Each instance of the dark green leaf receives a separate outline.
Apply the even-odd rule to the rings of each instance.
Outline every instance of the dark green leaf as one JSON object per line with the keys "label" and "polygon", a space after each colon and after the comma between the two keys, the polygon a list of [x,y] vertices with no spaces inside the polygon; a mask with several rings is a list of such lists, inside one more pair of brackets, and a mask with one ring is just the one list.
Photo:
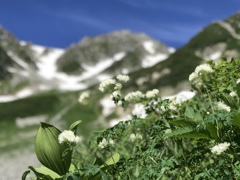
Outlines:
{"label": "dark green leaf", "polygon": [[188,127],[196,127],[196,123],[195,122],[182,119],[183,120],[175,120],[169,121],[169,123],[177,126]]}
{"label": "dark green leaf", "polygon": [[240,113],[238,114],[237,114],[231,122],[233,125],[240,127]]}
{"label": "dark green leaf", "polygon": [[210,123],[207,123],[206,126],[207,129],[212,138],[216,140],[218,139],[217,130],[217,129],[214,124]]}
{"label": "dark green leaf", "polygon": [[240,83],[239,84],[238,83],[236,87],[237,89],[237,94],[239,98],[240,96]]}

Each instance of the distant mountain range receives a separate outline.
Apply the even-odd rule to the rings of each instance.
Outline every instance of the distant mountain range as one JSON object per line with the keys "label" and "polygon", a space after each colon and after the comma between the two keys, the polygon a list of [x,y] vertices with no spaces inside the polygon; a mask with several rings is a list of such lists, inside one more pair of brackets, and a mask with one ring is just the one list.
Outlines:
{"label": "distant mountain range", "polygon": [[[50,122],[61,128],[65,127],[80,118],[83,122],[79,132],[87,136],[92,128],[101,127],[107,127],[110,120],[121,118],[122,114],[115,111],[113,106],[110,101],[103,93],[99,92],[97,87],[98,83],[107,78],[113,77],[119,74],[128,74],[131,79],[126,85],[125,91],[138,90],[145,91],[155,88],[159,89],[162,96],[171,95],[190,89],[188,78],[189,74],[194,71],[195,67],[206,60],[212,60],[216,61],[222,57],[229,58],[240,58],[240,13],[237,13],[223,21],[217,21],[212,23],[197,34],[184,46],[176,50],[153,39],[142,33],[136,34],[126,30],[111,33],[94,37],[87,37],[66,49],[51,48],[41,46],[28,42],[20,41],[2,27],[0,28],[0,141],[1,153],[6,153],[24,144],[24,147],[32,145],[32,139],[40,121]],[[79,94],[84,90],[88,90],[91,94],[89,105],[84,106],[78,103]],[[14,137],[24,137],[17,141],[9,134],[14,133]]]}

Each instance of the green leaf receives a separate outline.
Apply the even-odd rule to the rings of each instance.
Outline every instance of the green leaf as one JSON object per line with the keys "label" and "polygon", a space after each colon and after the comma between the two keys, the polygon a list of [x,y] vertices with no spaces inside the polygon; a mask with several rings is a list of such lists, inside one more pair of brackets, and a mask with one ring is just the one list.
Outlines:
{"label": "green leaf", "polygon": [[196,132],[198,131],[194,131],[189,133],[184,133],[177,136],[183,138],[192,138],[199,139],[200,138],[205,139],[209,139],[209,137],[206,133]]}
{"label": "green leaf", "polygon": [[40,177],[40,179],[49,180],[53,180],[50,176],[43,173],[39,172],[34,168],[31,166],[29,166],[29,170],[30,168],[36,176],[38,180]]}
{"label": "green leaf", "polygon": [[192,107],[188,106],[186,106],[185,115],[187,117],[191,119],[194,119],[195,117],[194,109]]}
{"label": "green leaf", "polygon": [[51,177],[53,179],[62,177],[50,169],[44,166],[42,166],[38,168],[34,168],[32,167],[29,169],[33,170],[34,169],[35,174],[37,171],[38,174],[47,175]]}
{"label": "green leaf", "polygon": [[26,180],[27,175],[30,173],[30,170],[26,171],[25,171],[22,176],[22,180]]}
{"label": "green leaf", "polygon": [[216,140],[218,139],[217,130],[217,129],[214,124],[210,123],[207,123],[206,125],[206,129],[207,129],[211,137]]}
{"label": "green leaf", "polygon": [[78,126],[81,122],[81,120],[79,120],[77,121],[72,124],[71,125],[69,130],[73,131],[76,136],[77,126],[78,128]]}
{"label": "green leaf", "polygon": [[231,122],[233,125],[240,127],[240,113],[236,115]]}
{"label": "green leaf", "polygon": [[190,127],[191,128],[192,127],[196,127],[196,123],[192,122],[194,121],[190,121],[182,119],[180,120],[175,120],[169,121],[169,123],[177,126]]}
{"label": "green leaf", "polygon": [[104,163],[105,164],[100,167],[105,166],[109,166],[117,163],[120,159],[120,155],[116,152]]}
{"label": "green leaf", "polygon": [[200,138],[209,139],[209,136],[207,132],[199,132],[197,131],[193,128],[187,127],[183,127],[185,128],[181,128],[174,130],[171,132],[167,134],[166,135],[166,136],[171,137],[186,138],[198,138],[196,139]]}
{"label": "green leaf", "polygon": [[66,143],[62,144],[61,145],[58,141],[58,136],[62,132],[50,124],[42,123],[36,135],[35,142],[35,152],[39,161],[45,166],[60,175],[63,175],[67,173],[69,169],[71,162],[72,151],[68,151],[68,152],[64,157],[63,154],[69,148],[67,144]]}
{"label": "green leaf", "polygon": [[237,90],[237,94],[239,98],[240,96],[240,82],[239,84],[237,84],[236,88]]}
{"label": "green leaf", "polygon": [[233,97],[228,94],[225,93],[221,95],[221,99],[228,105],[232,107],[233,107],[237,108],[238,106],[237,102],[235,101],[234,97]]}
{"label": "green leaf", "polygon": [[172,131],[172,132],[167,133],[166,136],[169,137],[174,137],[172,136],[176,137],[179,137],[179,135],[191,132],[195,129],[191,127],[183,127],[185,128],[180,128],[173,130]]}

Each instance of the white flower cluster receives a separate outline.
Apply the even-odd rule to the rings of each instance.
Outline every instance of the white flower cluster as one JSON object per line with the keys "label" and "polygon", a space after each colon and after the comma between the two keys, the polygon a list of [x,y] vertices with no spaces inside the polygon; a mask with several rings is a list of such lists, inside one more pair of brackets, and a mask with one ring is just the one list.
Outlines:
{"label": "white flower cluster", "polygon": [[216,108],[219,110],[223,110],[229,112],[231,111],[231,108],[229,106],[222,102],[217,102],[216,104]]}
{"label": "white flower cluster", "polygon": [[[105,92],[106,88],[107,88],[111,85],[115,85],[114,89],[116,90],[120,90],[122,88],[122,84],[117,82],[116,79],[108,79],[104,80],[104,81],[100,83],[99,88],[100,91]],[[117,76],[117,80],[118,80],[122,82],[127,82],[129,80],[129,76],[127,75],[119,75]]]}
{"label": "white flower cluster", "polygon": [[240,83],[240,79],[237,79],[236,82],[238,85]]}
{"label": "white flower cluster", "polygon": [[189,75],[189,81],[191,81],[197,77],[201,71],[209,72],[209,73],[213,72],[213,70],[209,64],[203,64],[198,66],[197,66],[194,72]]}
{"label": "white flower cluster", "polygon": [[89,92],[86,91],[82,93],[81,94],[79,98],[79,102],[83,104],[87,104],[87,101],[90,95]]}
{"label": "white flower cluster", "polygon": [[64,130],[63,132],[59,134],[58,139],[59,143],[61,144],[65,142],[76,143],[81,141],[82,140],[81,137],[77,136],[75,136],[73,131],[69,130]]}
{"label": "white flower cluster", "polygon": [[213,72],[213,70],[209,64],[202,64],[198,66],[197,66],[195,70],[195,73],[198,74],[199,74],[199,72],[203,71],[207,72],[211,72],[209,73]]}
{"label": "white flower cluster", "polygon": [[119,91],[114,91],[110,97],[112,100],[115,98],[121,97],[121,92]]}
{"label": "white flower cluster", "polygon": [[130,79],[128,75],[118,75],[117,78],[119,81],[126,82],[130,80],[128,79]]}
{"label": "white flower cluster", "polygon": [[136,102],[142,99],[143,97],[144,99],[144,94],[142,92],[138,91],[134,92],[131,92],[126,95],[124,99],[126,100],[124,101],[131,102]]}
{"label": "white flower cluster", "polygon": [[104,80],[101,84],[100,82],[99,89],[100,91],[104,92],[106,88],[110,85],[116,84],[116,80],[114,79],[106,79],[108,80]]}
{"label": "white flower cluster", "polygon": [[116,83],[114,89],[117,90],[121,90],[122,86],[122,84],[120,83]]}
{"label": "white flower cluster", "polygon": [[109,145],[114,145],[114,141],[111,139],[110,138],[108,142],[104,137],[102,140],[98,145],[99,147],[103,149],[104,148],[108,146]]}
{"label": "white flower cluster", "polygon": [[129,138],[130,141],[133,142],[136,140],[141,140],[142,139],[142,135],[138,134],[131,134]]}
{"label": "white flower cluster", "polygon": [[153,89],[152,91],[148,91],[146,94],[146,96],[148,99],[155,98],[159,92],[159,90],[157,89]]}
{"label": "white flower cluster", "polygon": [[237,93],[234,91],[230,92],[229,95],[233,97],[237,96]]}
{"label": "white flower cluster", "polygon": [[211,152],[214,154],[220,155],[220,154],[228,149],[230,145],[230,143],[224,142],[225,143],[221,143],[217,145],[215,145],[215,146],[211,148]]}
{"label": "white flower cluster", "polygon": [[197,77],[197,74],[194,72],[190,74],[189,77],[189,81],[191,81]]}
{"label": "white flower cluster", "polygon": [[177,110],[177,107],[179,103],[177,101],[173,100],[171,100],[168,107],[169,109],[174,111]]}

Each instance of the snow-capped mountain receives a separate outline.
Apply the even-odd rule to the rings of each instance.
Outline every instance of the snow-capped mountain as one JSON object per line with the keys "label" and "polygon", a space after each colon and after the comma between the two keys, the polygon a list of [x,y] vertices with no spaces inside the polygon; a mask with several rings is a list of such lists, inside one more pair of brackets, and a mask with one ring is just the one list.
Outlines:
{"label": "snow-capped mountain", "polygon": [[[22,41],[18,41],[11,35],[4,30],[1,30],[4,32],[2,36],[2,46],[6,52],[6,56],[11,59],[11,63],[9,66],[3,65],[7,75],[2,80],[6,80],[9,87],[9,91],[4,87],[0,88],[3,95],[0,96],[0,102],[14,100],[39,93],[40,92],[52,90],[65,91],[83,90],[107,78],[113,77],[120,73],[128,74],[129,73],[144,68],[153,66],[157,63],[164,60],[174,51],[173,48],[169,48],[163,44],[152,39],[144,34],[134,34],[128,31],[120,31],[109,34],[93,37],[89,37],[85,38],[77,44],[73,45],[69,48],[65,49],[53,48],[45,47]],[[7,48],[10,46],[9,39],[12,41],[17,48]],[[23,56],[17,51],[14,49],[19,49],[27,55]]]}

